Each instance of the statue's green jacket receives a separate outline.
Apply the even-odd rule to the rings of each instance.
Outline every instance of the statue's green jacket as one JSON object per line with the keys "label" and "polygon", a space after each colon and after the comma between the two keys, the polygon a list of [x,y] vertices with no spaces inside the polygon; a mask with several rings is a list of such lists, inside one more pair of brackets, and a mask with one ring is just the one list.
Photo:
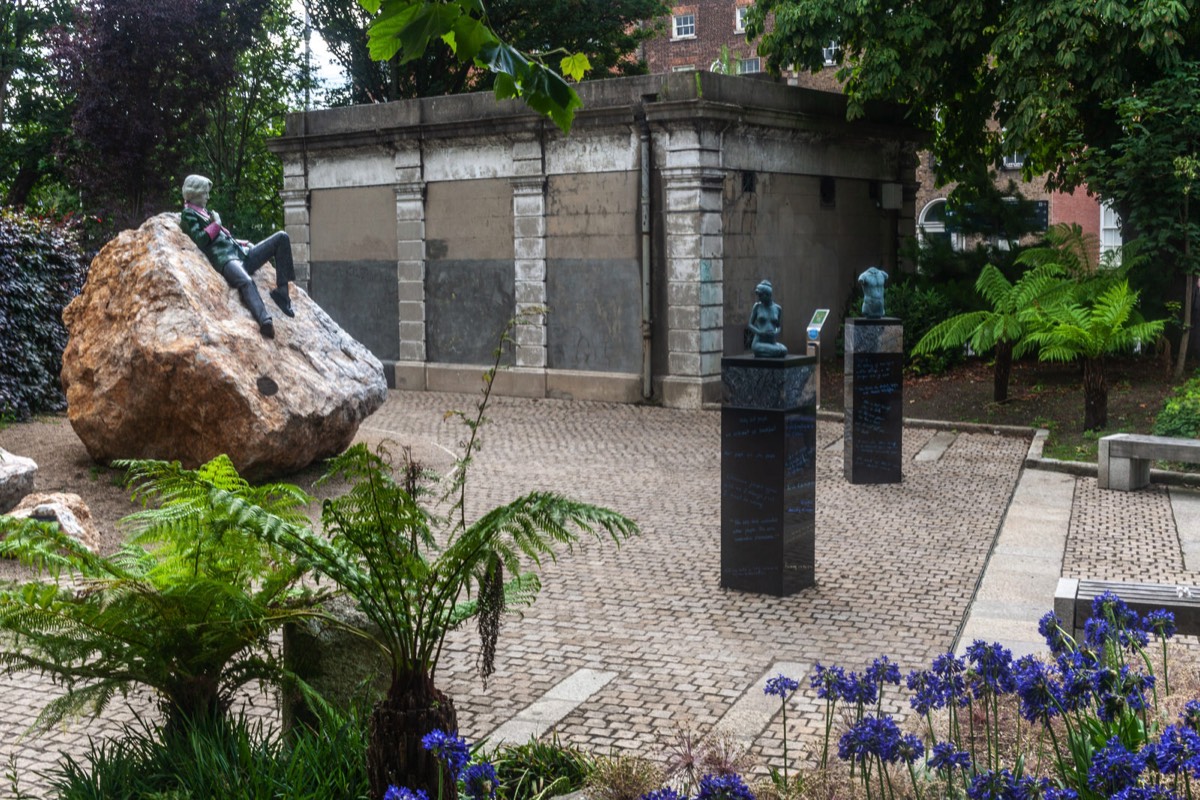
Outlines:
{"label": "statue's green jacket", "polygon": [[212,217],[206,218],[194,209],[185,206],[181,214],[181,226],[184,231],[201,249],[213,265],[220,271],[231,260],[244,261],[246,252],[225,228],[216,225],[215,237],[208,232],[213,226]]}

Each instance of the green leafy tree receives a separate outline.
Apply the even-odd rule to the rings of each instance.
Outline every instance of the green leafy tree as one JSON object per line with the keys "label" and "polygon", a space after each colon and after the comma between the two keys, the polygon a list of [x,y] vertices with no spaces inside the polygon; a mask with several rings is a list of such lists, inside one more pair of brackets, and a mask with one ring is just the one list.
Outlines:
{"label": "green leafy tree", "polygon": [[1085,155],[1089,148],[1108,146],[1120,136],[1119,116],[1112,102],[1137,94],[1171,73],[1178,64],[1200,58],[1200,16],[1190,4],[1176,0],[1017,0],[1001,3],[983,0],[757,0],[747,20],[749,34],[762,37],[760,51],[776,71],[794,63],[798,69],[820,69],[824,63],[821,49],[836,40],[840,54],[839,78],[844,79],[852,116],[862,113],[866,103],[875,99],[905,102],[911,122],[932,133],[932,148],[943,179],[954,180],[984,165],[996,165],[1004,153],[1023,153],[1027,177],[1048,172],[1052,185],[1068,188],[1092,181]]}
{"label": "green leafy tree", "polygon": [[50,56],[55,33],[70,27],[75,3],[70,0],[8,0],[0,6],[0,195],[6,205],[23,206],[41,189],[55,206],[67,204],[54,201],[65,199],[60,163],[54,156],[55,150],[68,135],[70,126],[69,96],[56,89],[59,78],[57,68]]}
{"label": "green leafy tree", "polygon": [[585,53],[571,53],[561,49],[523,51],[502,37],[496,30],[481,0],[357,0],[374,17],[367,34],[371,59],[387,62],[395,58],[400,68],[422,58],[431,44],[445,42],[458,64],[494,74],[492,89],[497,99],[520,98],[536,111],[547,116],[564,132],[569,131],[576,111],[583,105],[566,77],[579,82],[592,67]]}
{"label": "green leafy tree", "polygon": [[[498,0],[487,5],[487,23],[497,36],[525,52],[546,53],[563,50],[585,56],[590,66],[589,76],[600,77],[644,73],[647,67],[636,55],[639,44],[659,32],[654,21],[668,12],[659,0]],[[350,80],[341,99],[357,104],[495,88],[495,73],[477,68],[473,61],[462,61],[445,41],[432,41],[420,57],[404,63],[400,53],[385,62],[371,60],[366,32],[373,18],[362,8],[337,0],[307,0],[306,5],[315,28],[319,31]]]}
{"label": "green leafy tree", "polygon": [[37,721],[44,726],[71,715],[88,711],[98,715],[116,695],[144,686],[156,692],[165,713],[167,732],[181,731],[191,723],[224,719],[235,691],[254,680],[283,681],[288,677],[267,638],[286,621],[308,613],[297,583],[304,572],[283,551],[263,544],[226,511],[230,497],[270,510],[277,518],[298,525],[303,518],[298,509],[310,500],[302,491],[282,483],[253,487],[240,478],[228,457],[220,456],[194,471],[158,461],[126,462],[136,498],[160,503],[126,518],[135,531],[131,540],[109,557],[93,553],[54,524],[0,517],[8,536],[0,543],[0,556],[15,557],[56,581],[32,581],[0,589],[0,631],[12,637],[0,652],[0,666],[8,670],[38,670],[61,682],[68,691],[48,704]]}
{"label": "green leafy tree", "polygon": [[236,77],[228,90],[214,94],[205,104],[206,126],[198,137],[185,171],[203,174],[215,181],[211,206],[220,210],[224,223],[240,236],[256,242],[283,227],[283,207],[279,188],[284,184],[280,159],[267,150],[266,140],[282,135],[286,113],[297,108],[302,93],[313,84],[305,71],[300,24],[291,14],[290,0],[273,0],[263,17],[262,31],[249,48],[237,53]]}
{"label": "green leafy tree", "polygon": [[556,547],[572,547],[584,534],[621,541],[637,532],[636,524],[616,512],[547,492],[534,491],[469,521],[466,514],[467,473],[477,448],[496,365],[488,373],[482,398],[474,414],[457,413],[470,432],[443,499],[450,509],[444,517],[427,510],[424,474],[416,465],[407,464],[398,483],[386,459],[360,443],[332,461],[329,476],[351,482],[350,492],[323,505],[322,520],[326,535],[319,535],[231,494],[219,498],[242,525],[342,587],[379,631],[374,637],[391,664],[391,681],[385,697],[372,709],[368,759],[372,796],[381,797],[390,784],[436,792],[444,767],[421,747],[421,738],[433,730],[455,731],[458,727],[453,700],[435,686],[436,672],[448,633],[474,620],[481,638],[479,669],[483,678],[492,673],[501,616],[509,608],[532,603],[541,586],[535,570],[543,560],[556,558]]}
{"label": "green leafy tree", "polygon": [[1086,159],[1092,187],[1122,209],[1124,227],[1138,236],[1144,253],[1156,267],[1146,279],[1152,280],[1164,275],[1171,277],[1183,290],[1182,334],[1175,364],[1175,378],[1183,377],[1193,321],[1193,284],[1200,271],[1200,256],[1193,244],[1200,241],[1200,215],[1191,215],[1191,197],[1200,190],[1200,61],[1187,61],[1174,66],[1164,78],[1112,104],[1118,118],[1117,138],[1108,147],[1088,149]]}
{"label": "green leafy tree", "polygon": [[73,94],[70,160],[75,184],[89,213],[99,213],[117,229],[140,224],[150,214],[179,205],[179,185],[184,164],[188,163],[208,122],[208,108],[238,80],[238,54],[250,48],[262,29],[262,20],[272,0],[194,0],[184,3],[165,3],[158,0],[88,0],[80,5],[80,21],[56,50],[67,88]]}

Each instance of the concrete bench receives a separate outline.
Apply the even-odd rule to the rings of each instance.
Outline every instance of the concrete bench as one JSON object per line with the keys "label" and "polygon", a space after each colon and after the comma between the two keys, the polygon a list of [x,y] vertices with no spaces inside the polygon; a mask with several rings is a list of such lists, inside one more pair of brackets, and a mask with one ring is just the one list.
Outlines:
{"label": "concrete bench", "polygon": [[1064,629],[1078,636],[1090,616],[1093,599],[1106,592],[1112,592],[1142,617],[1154,610],[1164,609],[1174,614],[1178,635],[1200,635],[1200,587],[1163,584],[1086,580],[1060,578],[1055,596],[1054,611],[1061,621]]}
{"label": "concrete bench", "polygon": [[1200,440],[1124,433],[1102,437],[1099,441],[1098,454],[1098,484],[1100,488],[1127,491],[1138,489],[1149,485],[1151,462],[1159,460],[1200,463]]}

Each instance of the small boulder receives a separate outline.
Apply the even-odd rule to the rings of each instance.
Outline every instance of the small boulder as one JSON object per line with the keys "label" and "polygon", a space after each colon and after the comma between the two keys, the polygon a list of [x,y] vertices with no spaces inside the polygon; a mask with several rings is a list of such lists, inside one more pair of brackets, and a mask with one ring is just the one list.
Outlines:
{"label": "small boulder", "polygon": [[175,460],[192,469],[224,452],[245,476],[259,478],[283,475],[343,451],[352,441],[361,421],[385,402],[387,390],[381,362],[340,327],[298,287],[292,286],[293,319],[282,314],[267,294],[274,285],[273,269],[265,265],[254,277],[275,324],[276,338],[265,339],[239,298],[179,226],[177,213],[152,217],[136,231],[125,231],[105,246],[92,263],[83,292],[63,311],[70,338],[63,356],[62,380],[71,424],[93,459],[103,462],[125,458]]}
{"label": "small boulder", "polygon": [[99,537],[88,506],[79,495],[71,493],[39,493],[26,496],[7,516],[15,518],[28,518],[45,522],[57,522],[63,532],[76,539],[93,552],[98,551]]}
{"label": "small boulder", "polygon": [[34,491],[34,484],[38,466],[32,459],[12,454],[0,448],[0,514],[5,513],[16,505],[24,497]]}

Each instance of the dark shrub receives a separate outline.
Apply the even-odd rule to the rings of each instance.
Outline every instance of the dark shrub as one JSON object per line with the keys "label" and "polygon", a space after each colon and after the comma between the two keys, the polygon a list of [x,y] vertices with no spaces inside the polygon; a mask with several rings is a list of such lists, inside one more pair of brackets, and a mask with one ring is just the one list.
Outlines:
{"label": "dark shrub", "polygon": [[62,311],[69,301],[79,293],[85,279],[87,266],[73,230],[65,224],[37,218],[11,209],[0,209],[0,416],[21,420],[36,412],[60,410],[66,406],[59,378],[62,354],[67,342],[67,332],[62,320]]}

